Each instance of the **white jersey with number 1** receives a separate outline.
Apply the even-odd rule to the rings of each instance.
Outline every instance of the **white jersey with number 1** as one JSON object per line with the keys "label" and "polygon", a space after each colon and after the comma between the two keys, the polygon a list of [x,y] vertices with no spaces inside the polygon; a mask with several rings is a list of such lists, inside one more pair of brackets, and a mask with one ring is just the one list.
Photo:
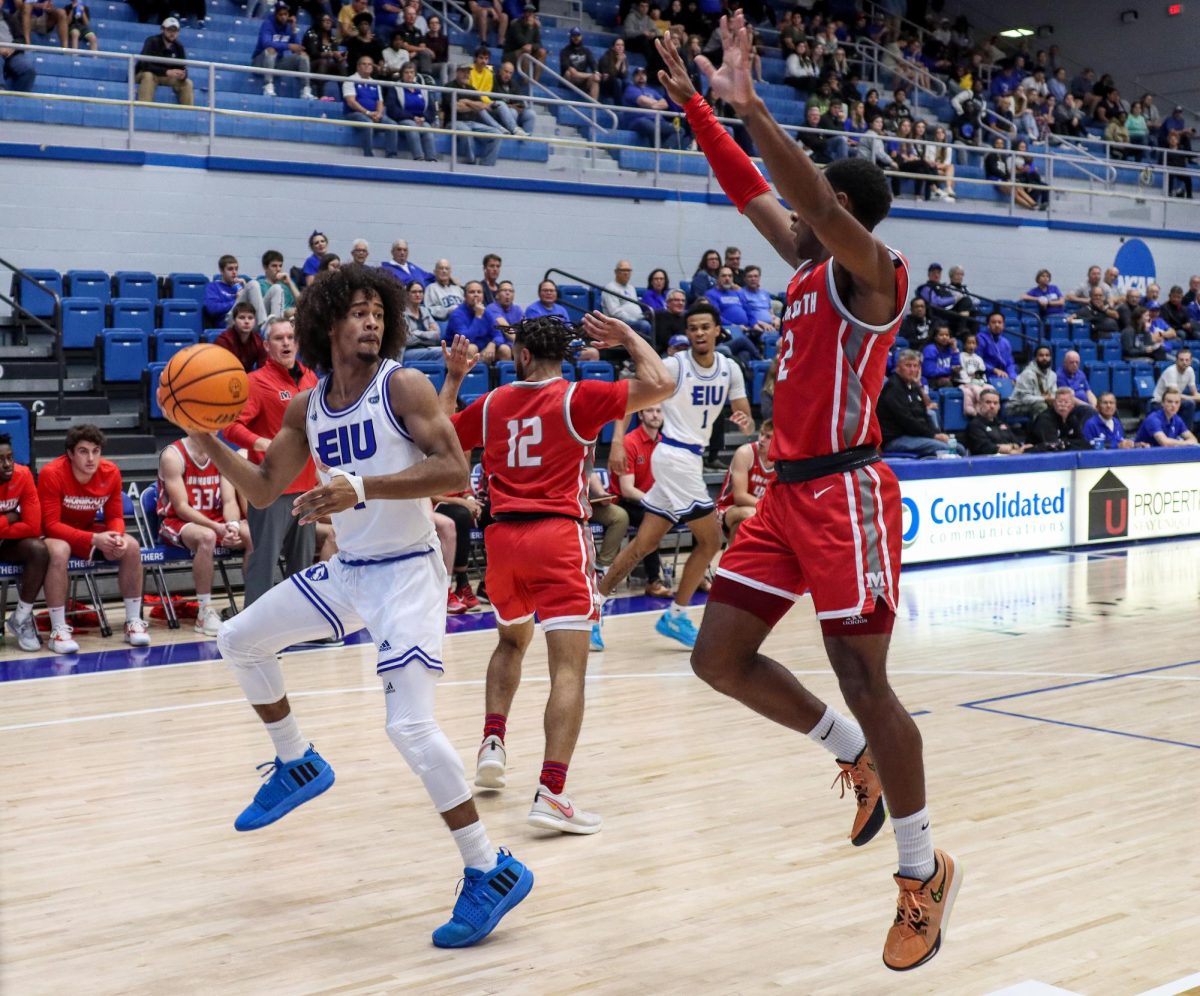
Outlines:
{"label": "white jersey with number 1", "polygon": [[668,439],[702,449],[708,445],[713,426],[727,403],[746,396],[744,379],[739,365],[722,354],[714,352],[714,365],[706,368],[696,363],[690,350],[684,350],[664,359],[663,363],[676,385],[674,393],[661,403],[663,414],[662,435]]}

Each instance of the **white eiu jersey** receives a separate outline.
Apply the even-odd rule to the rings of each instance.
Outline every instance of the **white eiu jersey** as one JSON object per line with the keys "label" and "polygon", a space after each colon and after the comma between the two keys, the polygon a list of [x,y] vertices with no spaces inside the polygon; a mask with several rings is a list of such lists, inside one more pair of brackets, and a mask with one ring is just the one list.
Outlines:
{"label": "white eiu jersey", "polygon": [[740,366],[722,354],[714,352],[714,365],[705,369],[694,361],[690,350],[684,350],[662,360],[669,374],[673,376],[676,384],[674,393],[661,403],[663,414],[662,438],[702,451],[707,446],[716,420],[727,403],[747,396]]}
{"label": "white eiu jersey", "polygon": [[[399,472],[425,459],[425,454],[414,444],[402,421],[396,417],[389,404],[387,388],[390,375],[401,367],[396,361],[385,358],[371,381],[355,403],[340,411],[331,411],[327,397],[330,376],[322,377],[310,394],[306,422],[307,438],[315,461],[362,476],[379,476]],[[371,500],[331,516],[342,561],[383,559],[437,545],[429,498],[404,500]],[[319,473],[326,484],[329,476]]]}

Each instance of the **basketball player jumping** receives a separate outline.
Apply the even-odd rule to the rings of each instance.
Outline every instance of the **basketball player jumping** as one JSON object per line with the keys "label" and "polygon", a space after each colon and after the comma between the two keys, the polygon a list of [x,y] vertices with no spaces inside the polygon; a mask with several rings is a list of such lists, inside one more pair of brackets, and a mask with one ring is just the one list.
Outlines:
{"label": "basketball player jumping", "polygon": [[338,541],[339,554],[288,578],[220,628],[217,644],[276,746],[269,778],[234,824],[243,832],[267,826],[333,785],[333,771],[301,734],[287,698],[277,653],[286,646],[330,635],[340,637],[365,625],[375,643],[389,738],[422,782],[460,849],[465,866],[464,883],[450,921],[433,932],[438,947],[463,947],[480,941],[531,889],[534,875],[506,851],[494,852],[476,810],[460,758],[433,718],[434,689],[441,674],[447,579],[432,523],[429,496],[463,490],[469,471],[453,430],[425,374],[401,368],[395,359],[405,339],[401,285],[379,270],[353,264],[317,278],[303,294],[297,316],[298,343],[307,364],[331,372],[288,404],[282,426],[257,466],[240,457],[210,434],[193,435],[224,476],[258,508],[271,504],[313,455],[324,483],[296,498],[293,510],[303,524],[331,514]]}
{"label": "basketball player jumping", "polygon": [[[715,350],[721,329],[719,313],[708,301],[695,303],[686,314],[686,330],[690,348],[662,361],[675,390],[662,402],[663,426],[651,458],[654,482],[641,503],[647,512],[633,540],[623,548],[599,584],[606,599],[646,555],[658,549],[661,540],[675,524],[685,523],[693,535],[694,543],[677,586],[673,603],[656,622],[656,631],[691,648],[698,634],[686,611],[709,566],[721,547],[721,534],[713,503],[704,480],[703,459],[715,422],[729,403],[733,421],[747,434],[755,428],[740,366]],[[618,422],[614,435],[614,447],[619,447],[624,437],[624,422]]]}
{"label": "basketball player jumping", "polygon": [[[773,119],[752,87],[749,31],[741,13],[721,21],[723,60],[720,70],[699,57],[712,96],[730,103],[745,124],[791,212],[781,206],[756,168],[725,131],[692,86],[683,63],[670,42],[657,43],[668,69],[658,75],[673,99],[685,107],[689,123],[724,191],[789,265],[799,267],[788,288],[782,331],[771,451],[777,477],[720,562],[692,658],[694,671],[717,689],[777,722],[809,736],[833,752],[859,803],[851,840],[860,845],[875,835],[883,821],[880,786],[892,816],[899,852],[897,911],[882,952],[885,965],[896,970],[913,969],[938,953],[962,876],[961,867],[950,854],[933,847],[926,801],[920,732],[887,682],[886,657],[894,621],[900,569],[901,507],[897,478],[879,458],[881,436],[875,410],[885,374],[886,358],[908,295],[906,261],[871,234],[891,208],[887,178],[873,163],[858,158],[835,161],[822,173]],[[762,642],[796,600],[811,592],[829,658],[856,724],[817,699],[783,666],[758,652]]]}
{"label": "basketball player jumping", "polygon": [[[523,657],[533,636],[535,612],[548,644],[550,691],[544,714],[545,750],[541,774],[528,820],[533,827],[587,835],[601,830],[601,817],[580,808],[564,793],[568,767],[582,726],[590,631],[600,616],[589,521],[588,479],[596,437],[604,425],[662,400],[675,388],[657,353],[627,324],[598,312],[583,317],[584,329],[599,346],[627,349],[636,366],[636,380],[567,382],[561,368],[579,334],[554,315],[525,320],[511,329],[518,380],[484,395],[452,418],[461,444],[467,451],[483,446],[493,521],[485,531],[487,558],[486,588],[496,617],[499,640],[487,670],[483,739],[478,755],[475,785],[496,790],[505,786],[507,718],[520,681]],[[452,410],[463,378],[474,364],[465,338],[459,335],[447,355],[447,378],[441,393],[443,406]]]}

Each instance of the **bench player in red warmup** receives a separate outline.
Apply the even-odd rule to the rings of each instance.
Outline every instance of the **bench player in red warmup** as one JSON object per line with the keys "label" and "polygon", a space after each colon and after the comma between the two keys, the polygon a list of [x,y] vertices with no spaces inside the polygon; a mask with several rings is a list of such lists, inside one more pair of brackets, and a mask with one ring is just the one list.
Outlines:
{"label": "bench player in red warmup", "polygon": [[[562,376],[562,364],[579,334],[554,315],[525,320],[511,329],[518,382],[499,387],[451,418],[465,451],[483,446],[493,522],[484,532],[487,555],[486,588],[496,617],[499,639],[487,671],[485,724],[477,761],[476,786],[494,789],[505,787],[505,724],[519,683],[523,657],[533,636],[535,612],[546,636],[551,687],[544,718],[546,740],[543,767],[528,820],[533,827],[587,835],[601,830],[601,817],[582,810],[565,794],[566,774],[583,721],[585,676],[592,626],[598,621],[601,600],[595,576],[588,487],[594,445],[602,426],[665,399],[676,386],[652,348],[625,323],[597,313],[583,317],[584,330],[601,346],[626,348],[637,369],[634,380],[567,382]],[[452,410],[463,377],[473,364],[466,339],[458,335],[447,357],[447,378],[441,393],[443,407]]]}
{"label": "bench player in red warmup", "polygon": [[[851,842],[862,845],[877,833],[884,819],[880,791],[891,812],[899,851],[897,910],[882,951],[885,965],[896,970],[912,969],[937,954],[963,873],[953,856],[933,847],[926,801],[920,732],[888,684],[886,660],[896,605],[900,567],[901,509],[898,481],[879,455],[881,436],[875,410],[885,375],[886,359],[908,295],[908,263],[871,233],[891,209],[888,180],[874,164],[859,158],[835,161],[822,173],[773,119],[752,87],[749,32],[740,13],[722,20],[723,63],[718,71],[702,56],[697,60],[710,82],[710,95],[728,102],[743,121],[791,213],[778,202],[767,183],[694,90],[679,55],[668,41],[657,43],[668,68],[658,78],[680,105],[724,192],[790,266],[799,267],[789,285],[783,321],[770,456],[778,475],[721,560],[692,657],[693,670],[710,685],[774,721],[807,735],[833,753],[858,802]],[[758,652],[762,642],[800,595],[813,597],[828,656],[856,723],[820,701],[783,666]]]}

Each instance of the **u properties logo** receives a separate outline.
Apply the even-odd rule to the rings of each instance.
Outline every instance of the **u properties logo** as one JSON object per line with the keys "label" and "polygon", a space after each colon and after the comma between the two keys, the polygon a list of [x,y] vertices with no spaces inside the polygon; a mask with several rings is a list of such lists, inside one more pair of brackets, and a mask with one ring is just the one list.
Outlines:
{"label": "u properties logo", "polygon": [[1107,471],[1089,492],[1088,513],[1088,540],[1102,540],[1119,538],[1128,535],[1129,523],[1129,490],[1112,471]]}

